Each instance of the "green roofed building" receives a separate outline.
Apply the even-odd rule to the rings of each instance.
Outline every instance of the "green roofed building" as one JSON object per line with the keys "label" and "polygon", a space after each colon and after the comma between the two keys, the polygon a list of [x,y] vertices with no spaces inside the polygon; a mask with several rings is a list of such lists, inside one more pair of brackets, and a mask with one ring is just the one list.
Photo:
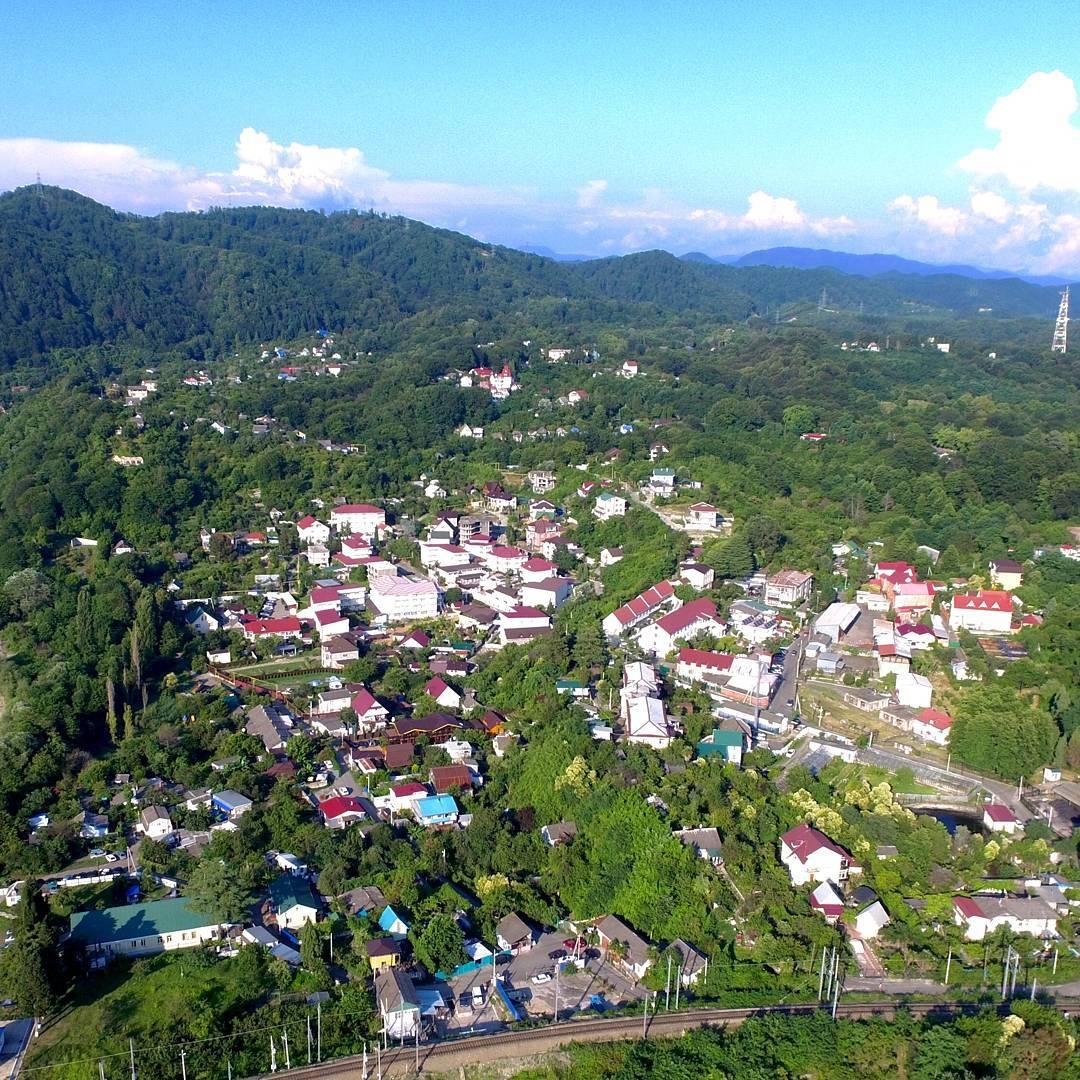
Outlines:
{"label": "green roofed building", "polygon": [[696,751],[699,758],[721,757],[725,761],[740,767],[744,753],[748,750],[750,740],[747,733],[736,721],[729,726],[725,725],[714,729],[712,733],[697,744]]}
{"label": "green roofed building", "polygon": [[307,880],[297,876],[285,874],[272,882],[270,888],[270,896],[277,918],[277,925],[283,929],[296,930],[308,923],[316,921],[321,909],[320,903]]}
{"label": "green roofed building", "polygon": [[221,936],[224,927],[208,915],[192,909],[185,897],[74,913],[71,918],[68,940],[81,944],[90,954],[123,955],[147,955],[169,950],[194,947]]}

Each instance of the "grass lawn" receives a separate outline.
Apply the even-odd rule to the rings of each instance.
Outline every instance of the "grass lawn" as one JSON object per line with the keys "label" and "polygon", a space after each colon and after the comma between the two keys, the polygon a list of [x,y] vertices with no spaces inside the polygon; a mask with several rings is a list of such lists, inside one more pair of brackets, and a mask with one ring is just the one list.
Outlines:
{"label": "grass lawn", "polygon": [[[185,1021],[193,1032],[212,1030],[212,1016],[225,1014],[251,1001],[258,988],[245,985],[244,968],[227,959],[203,966],[189,954],[175,953],[139,960],[130,965],[120,960],[101,972],[88,973],[76,982],[60,1014],[33,1044],[25,1063],[31,1067],[70,1061],[69,1067],[50,1068],[46,1075],[55,1080],[95,1080],[98,1076],[97,1061],[114,1054],[127,1055],[129,1034],[137,1048],[157,1042],[179,1021]],[[119,1058],[106,1062],[106,1076],[117,1076],[120,1071]]]}

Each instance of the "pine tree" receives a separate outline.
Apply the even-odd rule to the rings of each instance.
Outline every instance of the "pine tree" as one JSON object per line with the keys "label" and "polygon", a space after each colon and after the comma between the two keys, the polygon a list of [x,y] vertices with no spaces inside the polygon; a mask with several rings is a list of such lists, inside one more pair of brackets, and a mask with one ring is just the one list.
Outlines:
{"label": "pine tree", "polygon": [[115,746],[118,742],[118,720],[116,710],[116,695],[115,684],[111,676],[106,676],[105,687],[107,706],[107,724],[111,741]]}

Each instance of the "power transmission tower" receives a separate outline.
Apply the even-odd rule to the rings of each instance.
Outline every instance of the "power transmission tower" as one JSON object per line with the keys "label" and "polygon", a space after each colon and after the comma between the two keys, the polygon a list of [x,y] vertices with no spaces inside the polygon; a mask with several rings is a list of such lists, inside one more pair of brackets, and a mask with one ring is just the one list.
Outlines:
{"label": "power transmission tower", "polygon": [[1063,354],[1067,352],[1067,327],[1069,319],[1069,289],[1067,285],[1062,293],[1052,341],[1052,351],[1059,352]]}

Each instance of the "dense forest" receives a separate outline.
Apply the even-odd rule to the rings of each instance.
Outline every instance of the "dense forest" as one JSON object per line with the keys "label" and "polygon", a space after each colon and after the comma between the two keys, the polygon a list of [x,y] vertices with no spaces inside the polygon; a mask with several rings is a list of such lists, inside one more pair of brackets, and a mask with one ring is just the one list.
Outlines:
{"label": "dense forest", "polygon": [[238,343],[277,338],[291,339],[324,326],[357,328],[363,349],[398,348],[433,328],[472,319],[482,341],[513,325],[575,329],[592,336],[605,327],[682,323],[700,328],[708,322],[742,322],[751,317],[788,318],[817,304],[824,288],[832,310],[891,317],[916,326],[922,317],[1052,316],[1057,292],[1015,280],[981,281],[946,275],[863,278],[832,271],[708,265],[657,252],[566,265],[404,219],[352,212],[332,214],[254,207],[143,217],[121,214],[67,190],[29,187],[0,196],[0,362],[9,367],[42,360],[53,349],[119,344],[155,349],[180,346],[193,358],[209,358],[234,349]]}

